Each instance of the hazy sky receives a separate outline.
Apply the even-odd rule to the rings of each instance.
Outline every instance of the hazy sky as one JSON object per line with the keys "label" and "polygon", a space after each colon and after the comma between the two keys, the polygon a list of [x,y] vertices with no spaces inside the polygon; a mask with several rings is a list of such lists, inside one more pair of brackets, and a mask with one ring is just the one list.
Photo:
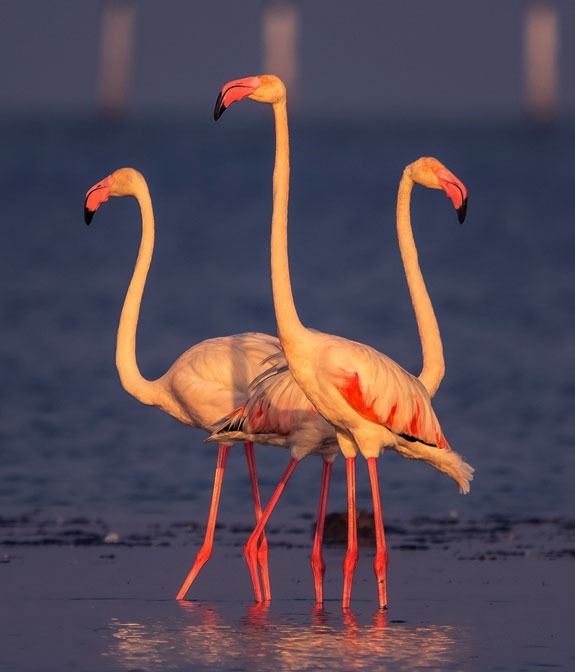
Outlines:
{"label": "hazy sky", "polygon": [[[522,61],[522,16],[527,0],[301,0],[300,6],[299,93],[300,109],[305,112],[392,114],[430,114],[442,116],[520,115],[524,107],[524,85]],[[261,36],[261,0],[135,0],[138,8],[135,53],[130,108],[133,112],[152,110],[200,110],[212,104],[220,85],[235,77],[262,72]],[[93,110],[96,102],[98,54],[102,0],[0,0],[0,111]],[[575,114],[575,6],[574,0],[555,0],[560,18],[560,114]]]}

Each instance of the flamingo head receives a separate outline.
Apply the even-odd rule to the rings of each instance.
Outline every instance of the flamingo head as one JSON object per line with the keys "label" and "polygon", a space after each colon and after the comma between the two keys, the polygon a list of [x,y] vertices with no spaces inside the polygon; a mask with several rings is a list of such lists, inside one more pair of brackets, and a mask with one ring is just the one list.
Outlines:
{"label": "flamingo head", "polygon": [[248,97],[258,102],[264,102],[272,105],[286,99],[286,92],[284,84],[279,78],[274,75],[260,75],[258,76],[250,77],[233,80],[227,83],[221,90],[217,99],[214,111],[214,119],[217,121],[226,109],[233,103]]}
{"label": "flamingo head", "polygon": [[464,222],[467,209],[467,189],[460,180],[439,161],[432,157],[422,157],[407,167],[406,170],[410,175],[414,182],[430,188],[439,189],[443,189],[452,202],[456,210],[460,224]]}
{"label": "flamingo head", "polygon": [[137,171],[131,168],[121,168],[91,187],[86,194],[84,208],[84,219],[87,226],[91,223],[94,213],[97,211],[101,204],[106,202],[110,196],[126,196],[135,194],[136,183],[143,180],[142,175]]}

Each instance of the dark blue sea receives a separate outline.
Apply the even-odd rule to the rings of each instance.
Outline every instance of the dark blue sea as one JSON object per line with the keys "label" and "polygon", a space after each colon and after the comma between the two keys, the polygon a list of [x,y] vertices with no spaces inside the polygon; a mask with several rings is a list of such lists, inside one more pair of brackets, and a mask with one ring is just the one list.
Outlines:
{"label": "dark blue sea", "polygon": [[[2,225],[0,307],[0,515],[6,520],[80,519],[104,521],[110,529],[132,532],[154,522],[195,521],[202,526],[207,514],[216,456],[216,446],[202,442],[206,435],[132,399],[121,387],[114,362],[116,328],[140,239],[139,209],[134,199],[112,199],[100,209],[89,228],[82,222],[85,190],[120,166],[134,166],[147,177],[156,213],[156,250],[142,304],[137,347],[140,369],[149,379],[161,375],[183,350],[204,338],[247,331],[275,332],[269,265],[273,125],[270,110],[251,106],[250,113],[229,112],[216,124],[209,118],[134,119],[114,123],[85,119],[5,119],[0,122],[0,221]],[[290,255],[295,298],[303,322],[310,327],[369,343],[417,375],[421,366],[420,344],[395,236],[395,192],[404,166],[424,154],[438,157],[468,186],[468,218],[462,227],[444,194],[415,187],[411,215],[422,267],[439,320],[446,358],[446,376],[433,403],[449,443],[477,469],[469,496],[460,496],[453,481],[428,466],[385,453],[379,460],[383,509],[387,519],[439,518],[571,518],[575,509],[575,230],[573,212],[575,125],[563,124],[542,128],[523,123],[469,123],[297,120],[291,123],[292,173],[290,211]],[[322,461],[312,456],[298,467],[271,521],[285,526],[315,517]],[[231,451],[222,497],[220,523],[249,527],[253,517],[244,451],[239,446]],[[285,450],[259,446],[256,452],[263,497],[266,501],[289,459]],[[346,511],[344,460],[336,460],[328,511]],[[358,507],[371,509],[367,469],[358,466]]]}

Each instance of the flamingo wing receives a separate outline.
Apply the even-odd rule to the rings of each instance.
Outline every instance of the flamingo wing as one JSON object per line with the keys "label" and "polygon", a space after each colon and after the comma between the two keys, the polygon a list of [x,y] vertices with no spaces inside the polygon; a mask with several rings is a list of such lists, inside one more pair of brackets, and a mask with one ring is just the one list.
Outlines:
{"label": "flamingo wing", "polygon": [[450,449],[432,407],[428,393],[419,380],[407,372],[391,359],[367,346],[351,342],[354,356],[344,358],[341,365],[332,369],[332,382],[349,407],[365,419],[384,426],[395,434],[409,441],[416,441],[441,448]]}
{"label": "flamingo wing", "polygon": [[237,431],[243,432],[249,435],[266,434],[276,434],[282,436],[287,436],[297,430],[310,415],[317,416],[317,412],[295,381],[286,365],[281,363],[271,368],[256,378],[252,384],[250,397],[245,404],[221,420],[214,433]]}
{"label": "flamingo wing", "polygon": [[249,386],[254,377],[265,371],[267,365],[262,363],[269,357],[281,351],[278,339],[266,334],[247,333],[208,339],[193,346],[179,357],[162,378],[165,388],[169,390],[172,399],[179,405],[180,411],[178,416],[181,421],[211,431],[217,421],[225,415],[245,402],[249,395]]}

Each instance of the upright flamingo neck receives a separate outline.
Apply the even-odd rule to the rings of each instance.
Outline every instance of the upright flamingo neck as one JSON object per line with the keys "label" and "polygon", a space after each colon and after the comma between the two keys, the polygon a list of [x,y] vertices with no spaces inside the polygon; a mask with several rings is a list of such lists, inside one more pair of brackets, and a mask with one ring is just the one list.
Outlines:
{"label": "upright flamingo neck", "polygon": [[401,255],[418,326],[421,341],[423,358],[423,366],[419,379],[433,398],[444,376],[445,368],[442,343],[438,324],[426,286],[419,265],[418,256],[411,225],[410,210],[411,194],[414,182],[408,173],[404,171],[399,187],[397,202],[397,233]]}
{"label": "upright flamingo neck", "polygon": [[288,352],[292,346],[297,344],[299,338],[305,330],[298,316],[295,306],[291,286],[288,255],[288,239],[287,235],[288,219],[289,183],[290,173],[289,140],[286,100],[273,104],[276,134],[276,149],[273,179],[273,205],[271,243],[271,268],[273,296],[279,337],[283,347]]}
{"label": "upright flamingo neck", "polygon": [[142,218],[142,236],[138,255],[133,274],[127,291],[122,310],[117,335],[116,358],[116,364],[123,387],[129,393],[143,403],[150,405],[156,404],[158,396],[157,383],[146,379],[141,375],[136,358],[136,333],[143,293],[152,257],[154,245],[154,216],[150,197],[147,188],[139,184],[134,194],[139,204]]}

